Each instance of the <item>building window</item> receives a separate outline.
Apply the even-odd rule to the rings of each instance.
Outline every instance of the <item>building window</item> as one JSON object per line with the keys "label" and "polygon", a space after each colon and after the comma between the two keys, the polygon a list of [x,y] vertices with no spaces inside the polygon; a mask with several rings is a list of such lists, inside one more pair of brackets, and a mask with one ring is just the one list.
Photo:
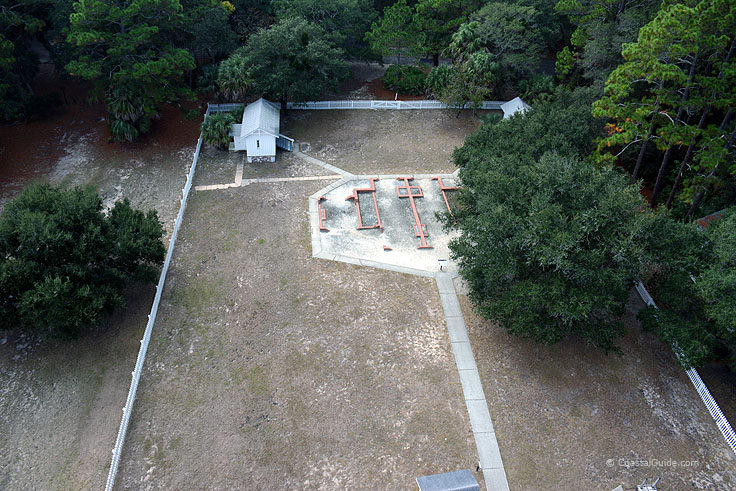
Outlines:
{"label": "building window", "polygon": [[257,148],[260,148],[260,140],[258,140],[256,141],[257,145]]}

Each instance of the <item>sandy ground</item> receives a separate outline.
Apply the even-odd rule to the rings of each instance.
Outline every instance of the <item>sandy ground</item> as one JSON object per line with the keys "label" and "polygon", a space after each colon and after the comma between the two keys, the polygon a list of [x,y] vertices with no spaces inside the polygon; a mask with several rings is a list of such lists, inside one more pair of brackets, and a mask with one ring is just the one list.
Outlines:
{"label": "sandy ground", "polygon": [[412,489],[416,476],[475,467],[475,449],[434,281],[312,259],[306,215],[307,197],[326,183],[309,183],[258,184],[222,191],[196,193],[189,204],[136,403],[118,481],[120,489],[215,489],[248,487],[260,489]]}
{"label": "sandy ground", "polygon": [[456,168],[451,160],[453,150],[462,145],[466,136],[479,126],[479,120],[469,111],[462,111],[458,118],[455,111],[368,110],[320,111],[291,110],[282,125],[281,132],[302,143],[301,149],[305,153],[356,174],[397,173],[452,173]]}
{"label": "sandy ground", "polygon": [[[23,335],[16,330],[0,332],[0,373],[4,374],[0,394],[0,489],[103,489],[133,366],[153,296],[153,287],[132,286],[128,294],[128,305],[97,328],[72,341],[61,341]],[[108,144],[104,108],[84,104],[82,94],[67,91],[69,104],[45,119],[0,128],[0,209],[5,201],[18,195],[25,186],[34,181],[70,185],[94,185],[107,205],[127,196],[136,207],[156,209],[168,233],[172,228],[187,170],[191,164],[200,122],[184,120],[176,109],[165,107],[163,120],[155,122],[152,133],[135,144]]]}
{"label": "sandy ground", "polygon": [[[306,196],[324,186],[323,182],[257,185],[194,195],[177,254],[136,407],[119,483],[126,488],[200,489],[241,487],[243,482],[258,482],[261,488],[412,488],[415,476],[473,466],[475,450],[452,361],[435,287],[432,281],[310,259]],[[623,343],[624,357],[604,357],[574,341],[550,349],[519,340],[474,318],[466,304],[467,321],[512,489],[610,488],[663,474],[662,489],[734,489],[734,459],[675,360],[653,337],[641,335],[629,315],[632,332]],[[129,293],[128,308],[72,343],[0,332],[0,369],[5,377],[0,393],[0,489],[100,489],[103,485],[132,369],[152,297],[152,288],[133,288]],[[170,231],[200,123],[183,120],[168,108],[150,136],[135,145],[108,144],[103,109],[85,106],[71,96],[68,110],[39,122],[0,128],[0,205],[33,180],[97,185],[107,204],[125,195],[142,208],[155,208]],[[451,152],[478,123],[469,113],[401,111],[291,111],[281,131],[307,144],[307,153],[357,173],[452,172]],[[238,156],[207,149],[196,184],[233,182]],[[322,175],[324,170],[282,153],[273,168],[245,167],[244,177]],[[696,467],[657,469],[618,465],[635,459],[698,459]],[[44,135],[30,144],[28,135]]]}
{"label": "sandy ground", "polygon": [[3,381],[0,390],[0,489],[102,489],[104,485],[121,414],[130,381],[130,374],[150,307],[153,287],[130,289],[127,308],[107,320],[98,328],[74,341],[53,341],[20,335],[16,332],[0,334],[0,364]]}
{"label": "sandy ground", "polygon": [[507,473],[512,489],[537,490],[560,489],[591,489],[610,490],[620,484],[629,489],[647,479],[663,476],[658,488],[662,490],[704,489],[728,490],[736,488],[735,458],[671,351],[652,336],[640,332],[634,313],[644,305],[633,290],[624,320],[630,331],[620,344],[623,354],[606,356],[575,339],[549,347],[511,336],[506,331],[478,318],[466,298],[460,297],[463,310]]}
{"label": "sandy ground", "polygon": [[243,179],[265,178],[276,177],[297,177],[333,175],[331,171],[311,163],[290,152],[277,150],[277,161],[272,163],[247,163],[245,152],[228,152],[205,145],[201,151],[197,171],[195,175],[195,185],[225,184],[234,182],[237,166],[243,164]]}

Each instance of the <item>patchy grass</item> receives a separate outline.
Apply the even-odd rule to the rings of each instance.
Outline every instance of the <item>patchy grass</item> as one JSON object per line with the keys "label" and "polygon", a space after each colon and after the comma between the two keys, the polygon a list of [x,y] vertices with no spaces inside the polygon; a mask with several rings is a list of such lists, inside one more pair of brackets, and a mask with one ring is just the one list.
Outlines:
{"label": "patchy grass", "polygon": [[[3,375],[3,385],[0,389],[0,489],[103,489],[131,375],[153,297],[153,287],[132,287],[128,293],[128,306],[107,319],[99,328],[84,334],[78,340],[64,341],[22,337],[19,331],[0,332],[0,371]],[[166,230],[171,232],[182,189],[194,152],[199,123],[184,121],[165,108],[165,122],[157,122],[151,134],[137,144],[109,144],[105,134],[104,109],[84,106],[70,106],[67,111],[41,120],[0,128],[0,137],[5,144],[0,152],[0,205],[14,197],[32,180],[67,185],[94,185],[107,206],[127,196],[135,207],[157,210]],[[27,145],[30,134],[44,134],[38,145]]]}
{"label": "patchy grass", "polygon": [[[263,489],[368,486],[383,489],[413,488],[416,476],[476,466],[477,457],[434,281],[312,259],[303,236],[304,206],[308,196],[326,183],[310,183],[261,184],[211,193],[190,203],[172,268],[170,285],[165,291],[120,470],[119,481],[122,488],[156,487],[169,489],[237,487],[246,482]],[[240,245],[230,252],[210,245],[221,230],[235,231]],[[166,454],[167,468],[149,460],[146,441],[155,441]],[[181,340],[173,343],[165,333],[176,331]],[[174,437],[181,441],[178,450],[170,444]]]}
{"label": "patchy grass", "polygon": [[0,489],[101,489],[104,485],[123,406],[130,381],[130,372],[135,360],[153,293],[151,287],[132,289],[128,294],[128,307],[105,321],[103,326],[74,340],[67,341],[22,337],[17,332],[0,335],[6,341],[0,348],[0,366],[3,372],[3,387],[0,392]]}
{"label": "patchy grass", "polygon": [[450,173],[456,169],[451,159],[453,150],[462,145],[466,136],[480,125],[479,119],[470,111],[462,111],[458,117],[456,111],[436,110],[413,111],[409,110],[351,110],[317,111],[292,110],[282,125],[282,132],[304,144],[303,152],[356,174],[401,173]]}
{"label": "patchy grass", "polygon": [[[642,304],[633,292],[624,321],[630,332],[621,343],[623,354],[606,356],[575,338],[551,347],[515,337],[476,316],[466,298],[460,299],[511,487],[527,490],[566,489],[612,489],[620,484],[628,489],[648,478],[662,476],[661,489],[730,489],[736,486],[735,458],[671,351],[651,335],[641,333],[634,313]],[[698,461],[694,466],[645,466],[634,462],[651,460],[664,461]]]}

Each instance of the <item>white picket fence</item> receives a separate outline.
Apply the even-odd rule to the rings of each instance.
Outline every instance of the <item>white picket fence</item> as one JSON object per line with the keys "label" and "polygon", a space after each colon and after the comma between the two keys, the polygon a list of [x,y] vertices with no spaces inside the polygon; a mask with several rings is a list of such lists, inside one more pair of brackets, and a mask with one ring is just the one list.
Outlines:
{"label": "white picket fence", "polygon": [[[434,100],[403,101],[399,100],[334,100],[328,101],[287,102],[287,109],[304,110],[338,110],[342,109],[347,110],[369,109],[373,110],[382,109],[414,110],[433,109],[460,109],[460,106],[453,106]],[[244,103],[225,103],[223,104],[208,104],[208,112],[217,112],[228,111],[243,107]],[[501,110],[501,106],[507,101],[485,101],[481,103],[480,109],[489,110]],[[471,109],[472,104],[467,104],[462,108]]]}
{"label": "white picket fence", "polygon": [[[724,437],[731,449],[736,453],[736,434],[733,429],[697,372],[696,368],[691,368],[685,371],[691,381],[706,407],[715,421],[716,425]],[[637,282],[635,286],[637,291],[644,302],[648,305],[657,308],[656,304],[649,293],[641,282]],[[677,345],[672,347],[676,355],[680,360],[679,349]]]}
{"label": "white picket fence", "polygon": [[[164,262],[156,288],[156,292],[141,343],[125,405],[115,445],[112,451],[112,459],[105,487],[105,491],[112,491],[116,478],[129,423],[143,366],[164,287],[166,277],[171,261],[178,233],[182,223],[187,201],[192,185],[198,159],[202,144],[201,134],[197,144],[192,164],[187,176],[186,182],[182,192],[179,211],[177,215]],[[205,119],[210,112],[209,108],[205,114]]]}
{"label": "white picket fence", "polygon": [[[453,106],[434,100],[420,100],[412,101],[390,100],[334,100],[332,101],[287,102],[287,109],[323,110],[356,109],[396,109],[400,110],[404,109],[411,110],[436,109],[460,109],[460,106]],[[507,101],[485,101],[481,103],[480,109],[491,110],[501,110],[501,105]],[[466,104],[463,108],[472,108],[472,104]]]}

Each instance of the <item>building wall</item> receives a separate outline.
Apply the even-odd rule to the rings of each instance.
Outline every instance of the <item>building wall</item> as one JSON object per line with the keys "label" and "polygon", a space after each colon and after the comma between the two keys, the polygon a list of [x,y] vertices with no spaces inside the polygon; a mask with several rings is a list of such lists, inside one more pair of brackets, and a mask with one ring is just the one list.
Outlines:
{"label": "building wall", "polygon": [[276,152],[275,137],[266,133],[254,133],[246,137],[246,150],[249,158],[262,157],[275,157]]}

